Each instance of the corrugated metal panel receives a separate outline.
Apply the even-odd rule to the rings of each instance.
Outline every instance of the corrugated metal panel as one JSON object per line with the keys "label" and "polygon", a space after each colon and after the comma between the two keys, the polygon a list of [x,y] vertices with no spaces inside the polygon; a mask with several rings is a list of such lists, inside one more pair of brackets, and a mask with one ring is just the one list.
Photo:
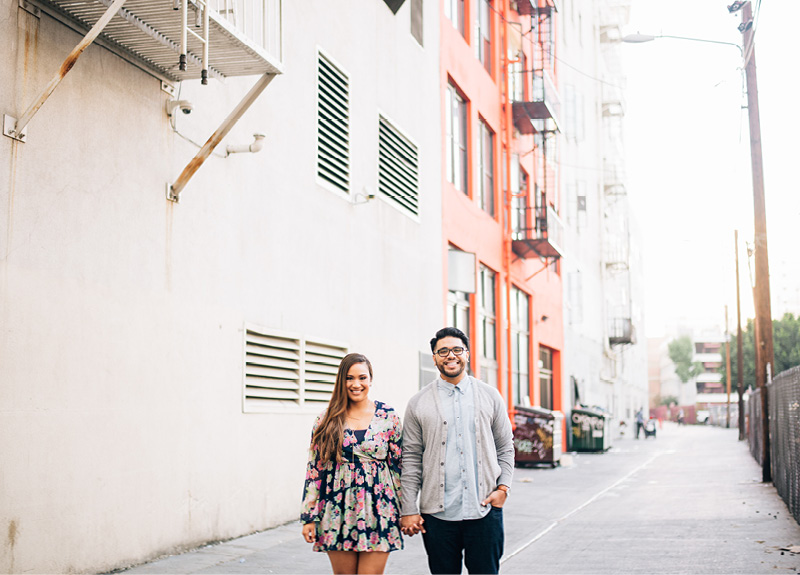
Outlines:
{"label": "corrugated metal panel", "polygon": [[[128,0],[104,29],[101,36],[106,42],[173,81],[201,78],[202,42],[190,34],[188,41],[188,59],[186,72],[179,70],[179,60],[181,29],[181,12],[175,9],[173,0]],[[245,26],[244,16],[239,17],[233,8],[226,8],[224,17],[212,8],[210,12],[209,49],[209,74],[216,77],[239,76],[281,72],[281,45],[280,0],[247,0],[251,17],[254,12],[260,26]],[[51,8],[88,30],[111,4],[111,0],[41,0],[43,5]],[[189,6],[189,24],[194,25],[203,9],[190,1]],[[241,30],[251,29],[257,41],[250,38]],[[233,25],[229,19],[238,23]]]}
{"label": "corrugated metal panel", "polygon": [[419,210],[419,185],[418,164],[419,160],[417,147],[387,120],[382,115],[379,119],[379,155],[378,188],[380,192],[413,214],[418,216]]}
{"label": "corrugated metal panel", "polygon": [[318,177],[344,192],[349,192],[349,77],[323,55],[319,53],[318,61]]}

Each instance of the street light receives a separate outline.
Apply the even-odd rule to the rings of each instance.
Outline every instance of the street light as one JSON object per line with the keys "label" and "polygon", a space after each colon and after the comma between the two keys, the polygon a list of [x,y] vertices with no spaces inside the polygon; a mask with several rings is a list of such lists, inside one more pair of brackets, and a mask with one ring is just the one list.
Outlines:
{"label": "street light", "polygon": [[742,47],[736,43],[721,41],[697,38],[668,35],[651,35],[637,33],[624,36],[621,41],[625,43],[634,43],[634,44],[650,42],[660,38],[665,38],[683,40],[701,42],[706,43],[727,45],[736,47],[740,51],[740,55],[744,55]]}
{"label": "street light", "polygon": [[771,311],[766,216],[760,124],[753,30],[752,6],[750,1],[736,2],[728,7],[729,12],[742,11],[742,23],[739,28],[743,35],[743,43],[747,48],[747,55],[740,44],[713,40],[666,35],[629,34],[621,39],[627,43],[644,43],[660,38],[665,38],[735,46],[742,56],[746,76],[754,205],[755,259],[755,295],[756,385],[761,394],[762,438],[762,481],[771,481],[771,469],[769,437],[769,411],[766,385],[771,379],[774,363],[773,337]]}

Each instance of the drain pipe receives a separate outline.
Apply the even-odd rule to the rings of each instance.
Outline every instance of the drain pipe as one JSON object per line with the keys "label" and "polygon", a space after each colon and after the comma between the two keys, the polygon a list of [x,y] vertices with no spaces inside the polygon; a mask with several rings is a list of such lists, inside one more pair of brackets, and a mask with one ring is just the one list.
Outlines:
{"label": "drain pipe", "polygon": [[6,116],[4,120],[4,132],[6,136],[25,142],[25,136],[24,131],[30,121],[74,65],[78,58],[103,30],[111,19],[127,0],[115,0],[82,40],[70,53],[62,64],[58,72],[32,105],[27,109],[21,117],[10,125],[12,119]]}
{"label": "drain pipe", "polygon": [[253,134],[254,140],[250,145],[228,145],[226,148],[226,157],[232,154],[239,153],[258,153],[264,146],[265,135],[260,133]]}
{"label": "drain pipe", "polygon": [[[180,194],[189,181],[237,122],[274,78],[277,74],[267,73],[262,76],[207,141],[196,155],[186,166],[176,181],[172,184],[167,184],[167,199],[174,202],[179,202]],[[252,146],[258,143],[256,140]]]}

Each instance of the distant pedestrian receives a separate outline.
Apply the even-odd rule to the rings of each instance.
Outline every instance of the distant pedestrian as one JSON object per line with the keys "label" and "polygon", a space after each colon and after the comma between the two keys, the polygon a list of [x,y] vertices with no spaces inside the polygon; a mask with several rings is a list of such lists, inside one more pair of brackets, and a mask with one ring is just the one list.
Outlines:
{"label": "distant pedestrian", "polygon": [[441,375],[409,400],[404,421],[405,428],[401,525],[405,534],[412,536],[421,531],[431,574],[458,574],[462,572],[462,556],[469,573],[497,574],[504,545],[504,536],[502,508],[506,501],[514,467],[513,436],[505,402],[496,389],[466,373],[469,357],[469,340],[461,330],[450,327],[438,331],[430,343],[434,361]]}
{"label": "distant pedestrian", "polygon": [[645,423],[644,421],[643,408],[639,408],[641,409],[637,412],[635,418],[636,427],[636,431],[635,438],[639,439],[640,432],[643,428]]}
{"label": "distant pedestrian", "polygon": [[684,425],[685,418],[685,414],[683,408],[680,408],[678,414],[678,424],[680,425]]}
{"label": "distant pedestrian", "polygon": [[379,401],[369,400],[369,394],[373,373],[369,360],[361,354],[347,354],[340,364],[333,393],[327,409],[317,417],[313,430],[304,490],[301,518],[303,539],[313,544],[313,551],[327,552],[334,574],[383,573],[389,552],[404,548],[399,522],[399,495],[401,468],[401,426],[399,417],[392,408]]}

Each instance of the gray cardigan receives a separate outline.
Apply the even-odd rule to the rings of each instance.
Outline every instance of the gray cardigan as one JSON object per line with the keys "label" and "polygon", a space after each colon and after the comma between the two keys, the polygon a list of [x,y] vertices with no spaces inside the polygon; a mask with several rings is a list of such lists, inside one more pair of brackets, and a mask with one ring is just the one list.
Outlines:
{"label": "gray cardigan", "polygon": [[[412,397],[408,404],[404,419],[401,485],[401,515],[427,514],[438,513],[444,509],[444,483],[447,423],[443,418],[437,386],[438,378]],[[496,389],[468,375],[473,385],[475,402],[476,456],[478,469],[478,494],[482,502],[499,484],[510,486],[514,467],[514,454],[513,435],[507,410],[502,398]]]}

